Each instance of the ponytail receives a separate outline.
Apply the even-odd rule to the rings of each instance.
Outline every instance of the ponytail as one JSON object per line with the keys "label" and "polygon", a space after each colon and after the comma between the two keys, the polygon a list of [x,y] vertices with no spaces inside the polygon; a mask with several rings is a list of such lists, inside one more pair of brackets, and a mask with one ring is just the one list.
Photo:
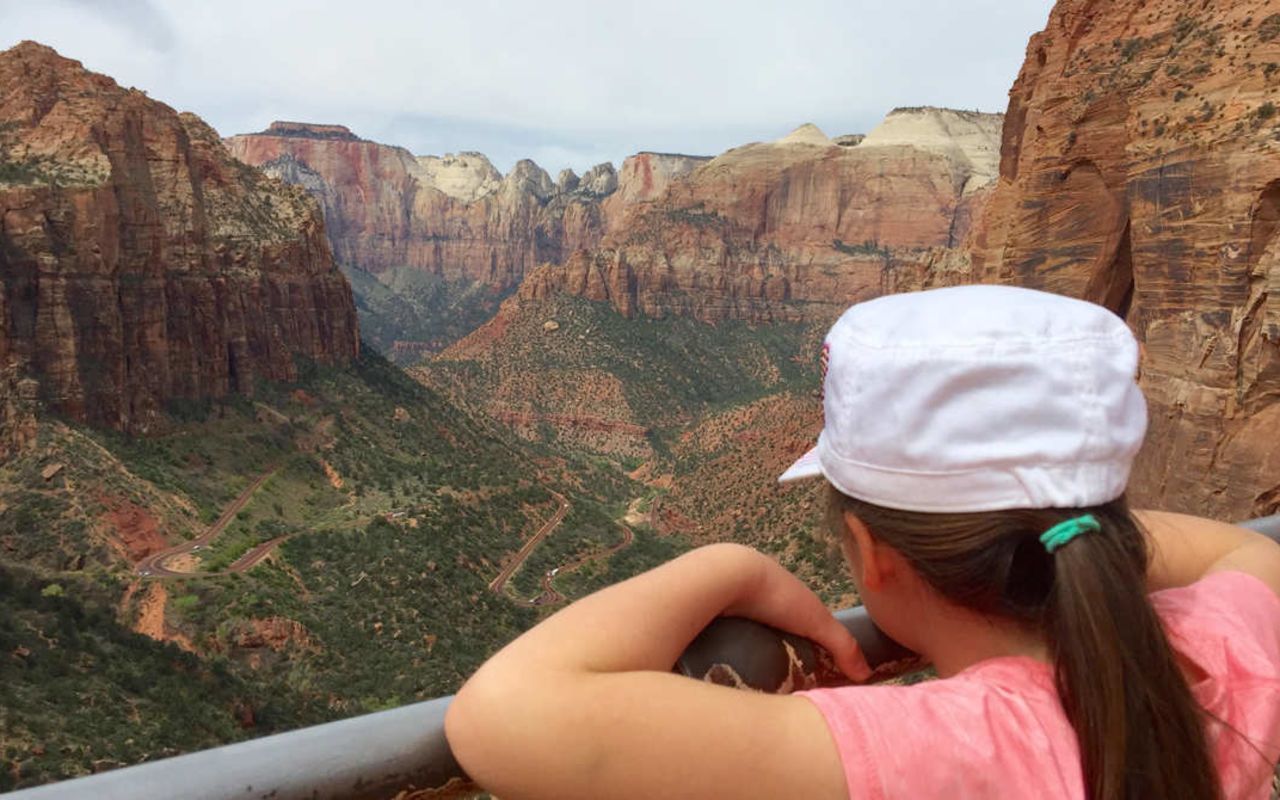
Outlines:
{"label": "ponytail", "polygon": [[1205,736],[1205,714],[1194,700],[1159,620],[1146,596],[1146,574],[1149,555],[1145,538],[1123,507],[1114,503],[1094,511],[1102,530],[1078,537],[1052,554],[1054,575],[1044,613],[1045,631],[1054,661],[1058,694],[1078,739],[1087,793],[1090,800],[1127,800],[1150,797],[1193,800],[1220,798],[1221,790]]}
{"label": "ponytail", "polygon": [[[1218,800],[1222,793],[1205,730],[1206,713],[1196,704],[1146,592],[1146,574],[1150,556],[1146,537],[1129,514],[1123,498],[1092,509],[1020,509],[981,513],[932,514],[889,509],[850,498],[831,488],[829,522],[843,536],[842,513],[852,512],[880,539],[899,552],[931,586],[950,601],[981,614],[1010,619],[1042,633],[1053,658],[1057,689],[1067,717],[1077,735],[1088,800]],[[1078,536],[1051,553],[1040,543],[1039,534],[1086,511],[1094,515],[1101,529]]]}

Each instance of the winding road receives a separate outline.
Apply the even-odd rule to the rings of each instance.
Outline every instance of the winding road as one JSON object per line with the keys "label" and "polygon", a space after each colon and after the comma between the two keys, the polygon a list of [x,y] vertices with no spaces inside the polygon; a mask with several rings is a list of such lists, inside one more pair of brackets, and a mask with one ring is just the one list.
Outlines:
{"label": "winding road", "polygon": [[626,525],[619,523],[619,527],[623,533],[623,539],[620,543],[600,552],[589,554],[554,570],[554,574],[549,572],[543,576],[542,585],[543,592],[539,597],[530,602],[531,605],[544,605],[561,602],[567,599],[554,588],[553,581],[561,575],[578,569],[589,562],[609,557],[633,543],[634,533],[631,528]]}
{"label": "winding road", "polygon": [[199,536],[194,539],[147,556],[134,565],[137,574],[144,577],[185,578],[243,572],[259,563],[277,545],[288,537],[282,536],[258,545],[239,558],[223,572],[215,573],[188,572],[171,569],[166,564],[177,556],[189,555],[204,547],[224,530],[227,526],[248,503],[254,494],[278,471],[278,467],[274,467],[258,477],[227,506],[219,517]]}
{"label": "winding road", "polygon": [[[246,506],[256,492],[278,471],[278,466],[260,475],[227,506],[219,517],[199,537],[147,556],[135,564],[135,571],[140,577],[171,578],[211,577],[245,572],[260,563],[280,544],[290,538],[291,534],[276,537],[252,547],[221,572],[182,571],[168,566],[173,559],[190,555],[206,546],[224,530]],[[559,507],[521,547],[488,585],[489,591],[501,595],[512,576],[525,562],[537,546],[561,524],[572,507],[563,495],[549,490]],[[594,560],[608,557],[633,543],[634,535],[629,526],[618,523],[624,535],[622,542],[605,550],[584,556],[554,570],[555,575],[573,571]],[[542,593],[532,600],[516,600],[520,605],[538,606],[561,602],[567,599],[553,587],[554,576],[550,571],[542,578]]]}
{"label": "winding road", "polygon": [[[567,599],[554,588],[553,579],[560,574],[573,571],[592,561],[608,557],[631,544],[634,539],[634,532],[626,525],[617,523],[623,534],[623,541],[602,551],[586,555],[546,573],[542,578],[542,593],[531,600],[511,598],[516,604],[526,607],[535,607],[562,602]],[[538,544],[554,531],[564,519],[571,507],[566,498],[555,492],[550,492],[561,505],[555,514],[545,522],[502,569],[487,588],[496,594],[502,594],[512,575],[524,564]]]}
{"label": "winding road", "polygon": [[571,507],[566,498],[553,491],[551,493],[561,505],[554,515],[545,522],[538,530],[521,548],[489,585],[489,590],[496,594],[502,594],[507,582],[518,568],[522,565],[539,543],[549,535],[564,519]]}

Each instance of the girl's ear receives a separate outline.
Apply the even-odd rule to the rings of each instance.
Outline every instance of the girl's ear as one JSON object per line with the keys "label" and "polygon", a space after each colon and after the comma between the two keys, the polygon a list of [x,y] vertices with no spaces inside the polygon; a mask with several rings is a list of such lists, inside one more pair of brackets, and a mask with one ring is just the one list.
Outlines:
{"label": "girl's ear", "polygon": [[845,510],[842,515],[848,537],[852,540],[861,587],[874,591],[879,591],[892,571],[891,559],[886,558],[886,554],[863,521],[852,512]]}

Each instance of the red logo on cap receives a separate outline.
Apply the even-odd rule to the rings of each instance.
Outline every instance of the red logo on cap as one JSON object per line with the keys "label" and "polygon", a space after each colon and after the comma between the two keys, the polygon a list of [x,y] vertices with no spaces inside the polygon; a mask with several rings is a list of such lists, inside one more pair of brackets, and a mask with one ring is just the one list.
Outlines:
{"label": "red logo on cap", "polygon": [[827,375],[829,364],[830,346],[830,342],[824,342],[821,351],[820,359],[822,386],[820,390],[820,398],[825,398],[825,380]]}

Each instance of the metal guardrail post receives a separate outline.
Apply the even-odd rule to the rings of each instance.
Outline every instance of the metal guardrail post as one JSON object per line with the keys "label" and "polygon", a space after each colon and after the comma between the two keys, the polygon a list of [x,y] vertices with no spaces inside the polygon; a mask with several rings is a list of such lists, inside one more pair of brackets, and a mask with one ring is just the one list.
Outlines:
{"label": "metal guardrail post", "polygon": [[[260,798],[267,800],[370,800],[397,797],[407,800],[466,796],[475,792],[448,747],[442,724],[450,696],[394,709],[3,795],[4,800],[169,800],[222,800]],[[676,665],[676,671],[705,680],[772,691],[785,691],[844,682],[829,660],[814,644],[747,620],[729,618],[716,621],[695,640]],[[837,616],[855,636],[880,680],[898,674],[918,665],[912,654],[877,630],[861,607],[837,612]],[[1280,515],[1240,523],[1280,542]]]}

